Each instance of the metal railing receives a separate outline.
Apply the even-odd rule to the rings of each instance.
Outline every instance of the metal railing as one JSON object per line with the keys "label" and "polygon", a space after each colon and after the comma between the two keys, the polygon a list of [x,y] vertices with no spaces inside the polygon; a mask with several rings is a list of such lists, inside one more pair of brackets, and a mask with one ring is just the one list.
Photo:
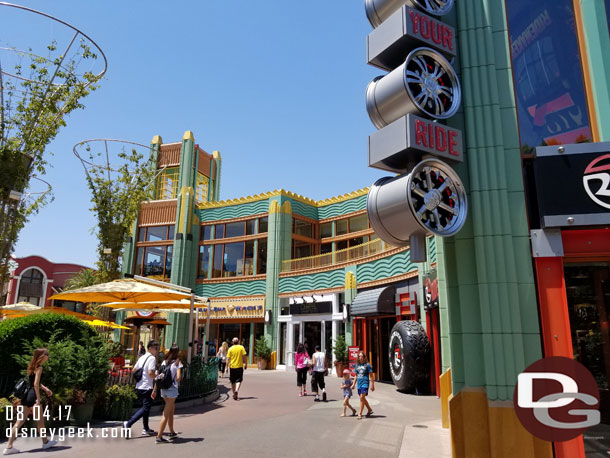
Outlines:
{"label": "metal railing", "polygon": [[291,272],[328,266],[345,262],[352,261],[368,257],[397,248],[379,239],[376,239],[369,242],[349,248],[319,255],[302,258],[286,260],[282,262],[282,272]]}

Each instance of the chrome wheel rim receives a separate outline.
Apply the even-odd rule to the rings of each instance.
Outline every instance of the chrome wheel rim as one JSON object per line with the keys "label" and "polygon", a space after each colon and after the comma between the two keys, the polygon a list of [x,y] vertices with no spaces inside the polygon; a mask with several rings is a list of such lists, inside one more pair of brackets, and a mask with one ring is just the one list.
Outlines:
{"label": "chrome wheel rim", "polygon": [[465,221],[467,212],[467,203],[465,189],[459,177],[447,164],[435,159],[428,159],[421,162],[412,170],[408,182],[408,189],[409,203],[416,219],[426,230],[440,236],[451,236],[458,232],[462,227]]}
{"label": "chrome wheel rim", "polygon": [[419,110],[430,117],[438,119],[446,119],[454,115],[458,108],[461,100],[461,91],[458,78],[450,63],[437,52],[429,48],[417,48],[408,55],[405,64],[405,84],[410,97]]}
{"label": "chrome wheel rim", "polygon": [[453,6],[454,0],[410,0],[414,5],[420,9],[425,11],[431,14],[439,16],[446,14],[451,10]]}

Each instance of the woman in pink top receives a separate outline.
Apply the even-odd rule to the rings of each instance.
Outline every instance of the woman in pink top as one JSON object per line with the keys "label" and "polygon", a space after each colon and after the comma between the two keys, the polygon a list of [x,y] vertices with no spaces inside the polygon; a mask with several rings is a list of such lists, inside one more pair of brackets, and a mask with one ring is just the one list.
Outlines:
{"label": "woman in pink top", "polygon": [[307,373],[311,364],[309,356],[307,353],[303,344],[299,342],[295,355],[295,367],[297,374],[297,385],[299,392],[299,396],[307,395],[306,389],[306,385]]}

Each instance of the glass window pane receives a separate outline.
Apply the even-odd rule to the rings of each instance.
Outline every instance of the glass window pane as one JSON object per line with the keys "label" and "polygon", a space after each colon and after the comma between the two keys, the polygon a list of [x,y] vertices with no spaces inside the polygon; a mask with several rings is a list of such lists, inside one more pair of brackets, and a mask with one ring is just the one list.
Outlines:
{"label": "glass window pane", "polygon": [[165,271],[164,275],[165,279],[169,280],[171,278],[172,262],[173,246],[167,246],[167,251],[165,265]]}
{"label": "glass window pane", "polygon": [[332,235],[332,222],[326,222],[328,223],[324,223],[320,224],[320,237],[322,238],[327,237],[331,237]]}
{"label": "glass window pane", "polygon": [[255,234],[255,224],[256,220],[249,220],[245,222],[246,226],[246,235],[250,235]]}
{"label": "glass window pane", "polygon": [[322,243],[320,249],[320,254],[332,253],[332,243]]}
{"label": "glass window pane", "polygon": [[224,224],[219,224],[215,226],[215,233],[214,238],[216,239],[220,239],[224,238]]}
{"label": "glass window pane", "polygon": [[364,237],[361,237],[353,238],[349,240],[349,247],[352,247],[360,245],[367,242],[368,240],[368,236]]}
{"label": "glass window pane", "polygon": [[221,277],[222,273],[223,249],[223,245],[222,244],[218,245],[214,245],[213,252],[213,263],[212,278],[217,278]]}
{"label": "glass window pane", "polygon": [[336,242],[336,251],[337,251],[349,248],[348,247],[348,242],[347,240],[344,240]]}
{"label": "glass window pane", "polygon": [[237,237],[242,236],[245,234],[245,224],[242,220],[242,222],[227,223],[226,226],[225,234],[225,238]]}
{"label": "glass window pane", "polygon": [[148,228],[146,240],[149,241],[158,241],[167,239],[167,232],[168,226],[153,226]]}
{"label": "glass window pane", "polygon": [[169,240],[173,240],[175,235],[175,226],[173,225],[169,225],[168,230],[169,228],[168,239]]}
{"label": "glass window pane", "polygon": [[350,218],[349,223],[349,231],[354,232],[368,229],[368,218],[366,214],[363,214]]}
{"label": "glass window pane", "polygon": [[231,277],[243,275],[244,261],[244,242],[225,244],[225,247],[223,261],[223,277]]}
{"label": "glass window pane", "polygon": [[134,274],[137,275],[142,275],[142,261],[144,252],[144,248],[140,246],[137,250],[137,252],[134,270]]}
{"label": "glass window pane", "polygon": [[335,222],[336,226],[336,234],[334,235],[340,235],[347,234],[348,230],[347,223],[347,219],[343,219]]}
{"label": "glass window pane", "polygon": [[146,228],[144,227],[140,228],[139,227],[138,236],[138,241],[145,241],[145,236]]}
{"label": "glass window pane", "polygon": [[300,235],[308,237],[313,237],[313,224],[299,219],[294,218],[294,233]]}
{"label": "glass window pane", "polygon": [[259,228],[258,233],[264,233],[268,232],[268,217],[263,217],[259,219]]}
{"label": "glass window pane", "polygon": [[591,141],[591,132],[583,80],[581,62],[575,27],[575,20],[572,0],[561,0],[537,2],[525,0],[506,1],[507,18],[510,31],[514,82],[521,147],[522,153],[529,153],[535,146],[576,143]]}
{"label": "glass window pane", "polygon": [[163,264],[165,252],[165,247],[146,247],[144,257],[144,265],[143,274],[144,276],[161,275],[163,274]]}
{"label": "glass window pane", "polygon": [[266,274],[267,254],[267,239],[259,239],[258,242],[257,265],[257,274]]}
{"label": "glass window pane", "polygon": [[211,238],[211,236],[213,225],[205,225],[207,226],[202,226],[201,230],[200,235],[201,240],[210,240]]}
{"label": "glass window pane", "polygon": [[211,247],[209,244],[204,246],[200,246],[199,257],[198,278],[204,278],[204,279],[208,278],[209,264]]}
{"label": "glass window pane", "polygon": [[254,275],[254,247],[255,241],[249,241],[245,243],[245,260],[244,275]]}

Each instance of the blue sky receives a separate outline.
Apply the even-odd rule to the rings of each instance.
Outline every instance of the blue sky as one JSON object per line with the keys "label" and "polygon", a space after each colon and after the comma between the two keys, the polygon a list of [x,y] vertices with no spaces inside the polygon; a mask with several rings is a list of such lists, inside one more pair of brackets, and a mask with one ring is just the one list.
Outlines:
{"label": "blue sky", "polygon": [[[20,4],[52,14],[82,30],[100,45],[108,59],[109,69],[99,89],[83,101],[87,108],[71,114],[60,133],[47,149],[55,154],[46,178],[53,186],[56,200],[32,218],[21,233],[15,252],[16,257],[38,254],[54,262],[70,262],[93,266],[96,256],[95,222],[81,164],[72,153],[72,147],[81,140],[100,137],[124,139],[148,144],[154,135],[161,135],[165,143],[180,141],[186,129],[194,132],[196,143],[209,152],[219,150],[222,156],[221,200],[283,188],[316,199],[328,198],[368,186],[385,173],[367,167],[367,136],[375,130],[366,113],[364,94],[366,85],[379,71],[366,65],[366,37],[371,29],[364,11],[363,1],[299,2],[290,0],[238,1],[214,0],[170,2],[162,1],[133,2],[35,1],[21,0]],[[23,14],[12,25],[39,43],[49,41],[58,30],[32,30],[32,25]],[[11,43],[8,29],[4,28],[1,41]]]}

